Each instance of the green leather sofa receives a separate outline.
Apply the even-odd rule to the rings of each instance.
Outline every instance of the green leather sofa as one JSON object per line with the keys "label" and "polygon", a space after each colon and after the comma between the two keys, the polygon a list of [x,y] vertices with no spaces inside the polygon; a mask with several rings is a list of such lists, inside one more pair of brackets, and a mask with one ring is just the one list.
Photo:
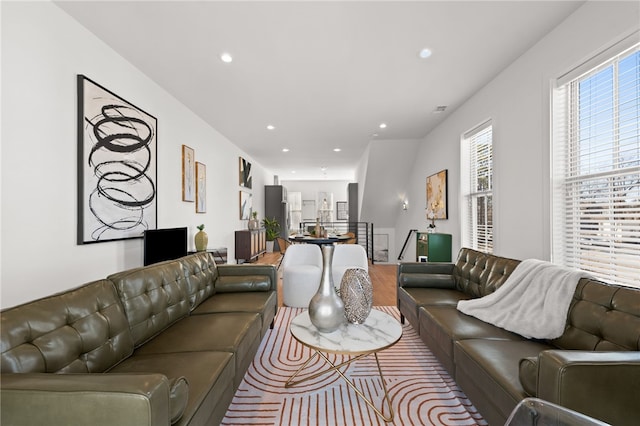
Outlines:
{"label": "green leather sofa", "polygon": [[502,425],[519,401],[527,397],[536,397],[588,415],[614,425],[636,425],[640,416],[640,289],[612,285],[591,279],[580,279],[568,313],[564,335],[554,340],[530,340],[462,313],[456,309],[457,301],[481,297],[493,292],[502,285],[520,261],[462,248],[455,263],[401,263],[398,268],[398,306],[404,323],[405,319],[416,329],[423,340],[490,425]]}
{"label": "green leather sofa", "polygon": [[120,272],[71,290],[1,311],[0,346],[1,377],[0,394],[0,424],[9,425],[215,425],[222,420],[234,394],[275,316],[277,307],[277,278],[275,266],[267,265],[216,265],[210,254],[201,252],[183,258]]}

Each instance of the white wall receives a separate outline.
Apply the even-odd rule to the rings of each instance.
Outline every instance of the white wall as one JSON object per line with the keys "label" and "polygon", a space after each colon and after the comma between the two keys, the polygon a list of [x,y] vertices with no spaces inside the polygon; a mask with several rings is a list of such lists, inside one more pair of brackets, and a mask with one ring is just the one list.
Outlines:
{"label": "white wall", "polygon": [[[196,226],[203,223],[208,234],[210,247],[227,246],[230,261],[234,260],[234,230],[246,228],[246,221],[239,220],[238,156],[252,160],[254,189],[272,183],[273,177],[247,155],[209,126],[56,6],[48,2],[2,2],[2,136],[1,271],[1,306],[6,307],[74,287],[117,271],[142,265],[142,239],[84,245],[76,245],[76,160],[77,146],[76,123],[76,74],[83,74],[158,118],[158,227],[188,226],[190,232],[189,245],[193,248],[192,236]],[[186,144],[195,150],[196,159],[207,166],[207,214],[196,214],[194,203],[181,202],[181,144]],[[264,206],[264,190],[253,189],[253,205]]]}
{"label": "white wall", "polygon": [[[550,260],[550,148],[550,82],[626,35],[639,26],[640,2],[588,2],[573,14],[455,111],[423,140],[409,184],[410,200],[425,199],[425,177],[444,169],[449,169],[449,220],[436,222],[438,232],[453,233],[453,260],[460,248],[459,198],[460,190],[460,138],[462,134],[489,118],[493,120],[494,154],[494,253],[518,259],[531,258]],[[407,215],[400,215],[396,229],[426,228],[425,212],[410,209]],[[410,261],[415,254],[415,237],[404,259]],[[396,244],[400,248],[406,236],[396,234]]]}

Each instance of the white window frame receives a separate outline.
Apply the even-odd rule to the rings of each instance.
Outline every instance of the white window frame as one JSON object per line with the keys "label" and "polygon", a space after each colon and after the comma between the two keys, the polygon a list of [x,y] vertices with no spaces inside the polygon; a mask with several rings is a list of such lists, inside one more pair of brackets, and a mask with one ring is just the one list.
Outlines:
{"label": "white window frame", "polygon": [[[640,49],[637,32],[557,79],[553,88],[552,133],[552,262],[588,271],[595,277],[611,283],[640,287],[640,205],[637,198],[639,189],[621,192],[619,183],[640,180],[640,164],[619,164],[620,128],[618,73],[617,62]],[[595,126],[580,126],[581,119],[594,118],[598,115],[592,111],[589,116],[579,117],[579,84],[605,70],[611,67],[613,93],[611,98],[605,98],[611,106],[611,134],[608,138],[598,137],[592,144],[592,149],[580,149],[589,139],[580,133]],[[608,152],[607,148],[611,148],[610,163],[601,163]],[[623,148],[625,154],[629,148],[627,141]],[[599,167],[592,166],[596,160]]]}
{"label": "white window frame", "polygon": [[[493,253],[494,206],[493,193],[493,125],[490,119],[477,126],[461,136],[461,226],[462,246],[488,253]],[[486,143],[488,137],[490,143],[488,155],[481,153],[481,158],[477,159],[477,143]],[[486,176],[486,184],[481,188],[477,187],[478,177]],[[478,214],[483,205],[483,218]]]}

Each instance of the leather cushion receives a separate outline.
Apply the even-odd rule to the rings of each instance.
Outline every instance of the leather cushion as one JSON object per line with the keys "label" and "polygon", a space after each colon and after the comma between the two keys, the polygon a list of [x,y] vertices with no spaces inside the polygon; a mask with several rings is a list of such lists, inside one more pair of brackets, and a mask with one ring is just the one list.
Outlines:
{"label": "leather cushion", "polygon": [[112,283],[106,280],[99,280],[71,290],[2,311],[0,330],[0,368],[3,373],[99,373],[104,372],[130,355],[133,351],[133,341],[124,312]]}
{"label": "leather cushion", "polygon": [[584,278],[578,283],[568,315],[567,326],[563,335],[552,342],[559,348],[572,350],[625,351],[629,350],[640,351],[640,289],[613,285],[594,280]]}
{"label": "leather cushion", "polygon": [[195,309],[200,303],[213,295],[215,292],[214,282],[218,276],[218,270],[215,262],[209,252],[199,252],[179,259],[185,275],[186,289],[188,295],[191,310]]}
{"label": "leather cushion", "polygon": [[426,334],[444,350],[448,357],[453,357],[453,343],[458,340],[471,339],[509,340],[518,341],[524,340],[521,336],[484,322],[474,317],[462,313],[454,306],[424,306],[419,309],[420,328],[420,335]]}
{"label": "leather cushion", "polygon": [[223,276],[219,276],[215,283],[216,292],[220,293],[233,292],[239,292],[260,291],[265,292],[271,290],[271,279],[266,275],[227,275]]}
{"label": "leather cushion", "polygon": [[[220,313],[207,315],[193,315],[178,322],[138,349],[136,354],[167,353],[201,351],[224,351],[245,354],[249,352],[250,345],[258,338],[260,331],[260,315],[256,313]],[[212,338],[202,338],[208,335]]]}
{"label": "leather cushion", "polygon": [[111,275],[107,278],[114,283],[125,310],[136,347],[140,346],[189,313],[190,305],[186,289],[185,278],[180,261],[164,262]]}
{"label": "leather cushion", "polygon": [[183,377],[178,377],[180,378],[171,379],[169,383],[170,388],[169,391],[170,412],[171,424],[176,423],[183,415],[187,405],[188,400],[189,388],[187,380]]}
{"label": "leather cushion", "polygon": [[522,386],[526,393],[530,396],[536,396],[537,392],[538,361],[538,357],[537,356],[533,357],[527,357],[520,360],[519,365],[519,379]]}
{"label": "leather cushion", "polygon": [[275,316],[277,305],[277,296],[276,292],[261,292],[223,293],[218,293],[212,297],[206,300],[193,311],[192,315],[235,312],[244,312],[257,313],[261,314],[262,326],[262,331],[261,336],[265,334]]}
{"label": "leather cushion", "polygon": [[455,285],[454,277],[449,274],[440,274],[418,273],[400,273],[398,279],[398,284],[402,287],[425,287],[448,288],[454,289]]}
{"label": "leather cushion", "polygon": [[459,253],[454,269],[454,275],[456,279],[456,288],[475,298],[484,296],[492,293],[503,284],[511,273],[521,261],[513,259],[491,255],[467,248],[462,248]]}
{"label": "leather cushion", "polygon": [[413,303],[419,307],[429,305],[436,305],[457,306],[457,302],[461,300],[465,300],[469,299],[469,296],[457,290],[444,288],[415,288],[403,288],[402,290],[408,294]]}
{"label": "leather cushion", "polygon": [[[136,353],[115,368],[111,372],[116,373],[157,372],[168,377],[185,377],[189,385],[186,407],[182,416],[179,420],[180,424],[189,424],[206,425],[213,410],[221,404],[224,406],[220,408],[222,417],[233,395],[233,381],[235,373],[234,353],[219,351],[201,351],[143,355]],[[173,411],[173,407],[169,408]]]}
{"label": "leather cushion", "polygon": [[[454,358],[456,365],[455,381],[459,383],[473,381],[477,388],[491,397],[492,402],[499,413],[506,419],[517,403],[527,395],[519,379],[518,372],[520,359],[535,356],[542,351],[550,348],[549,346],[535,341],[523,340],[517,341],[499,340],[471,339],[456,341],[454,347]],[[463,385],[463,390],[473,402],[475,395],[469,394]],[[484,407],[477,405],[478,411],[482,412]]]}

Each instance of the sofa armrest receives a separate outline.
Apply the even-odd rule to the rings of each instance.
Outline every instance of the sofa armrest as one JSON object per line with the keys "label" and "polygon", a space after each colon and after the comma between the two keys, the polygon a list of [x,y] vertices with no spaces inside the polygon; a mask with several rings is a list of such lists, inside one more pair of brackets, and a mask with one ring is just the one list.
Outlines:
{"label": "sofa armrest", "polygon": [[640,352],[634,351],[601,352],[589,351],[547,350],[540,353],[537,392],[537,397],[582,413],[609,423],[618,425],[635,424],[640,416],[640,406],[637,399],[640,394]]}
{"label": "sofa armrest", "polygon": [[217,266],[219,276],[229,276],[258,275],[264,275],[269,277],[271,284],[271,291],[277,291],[277,270],[274,265],[262,264],[225,264]]}
{"label": "sofa armrest", "polygon": [[444,288],[455,288],[455,280],[453,276],[454,264],[450,263],[408,262],[403,262],[398,265],[397,274],[397,283],[399,287],[405,287]]}
{"label": "sofa armrest", "polygon": [[0,404],[1,410],[0,424],[39,425],[51,425],[55,426],[88,424],[109,426],[114,425],[170,425],[169,400],[169,380],[162,374],[61,374],[30,373],[26,374],[1,374]]}

